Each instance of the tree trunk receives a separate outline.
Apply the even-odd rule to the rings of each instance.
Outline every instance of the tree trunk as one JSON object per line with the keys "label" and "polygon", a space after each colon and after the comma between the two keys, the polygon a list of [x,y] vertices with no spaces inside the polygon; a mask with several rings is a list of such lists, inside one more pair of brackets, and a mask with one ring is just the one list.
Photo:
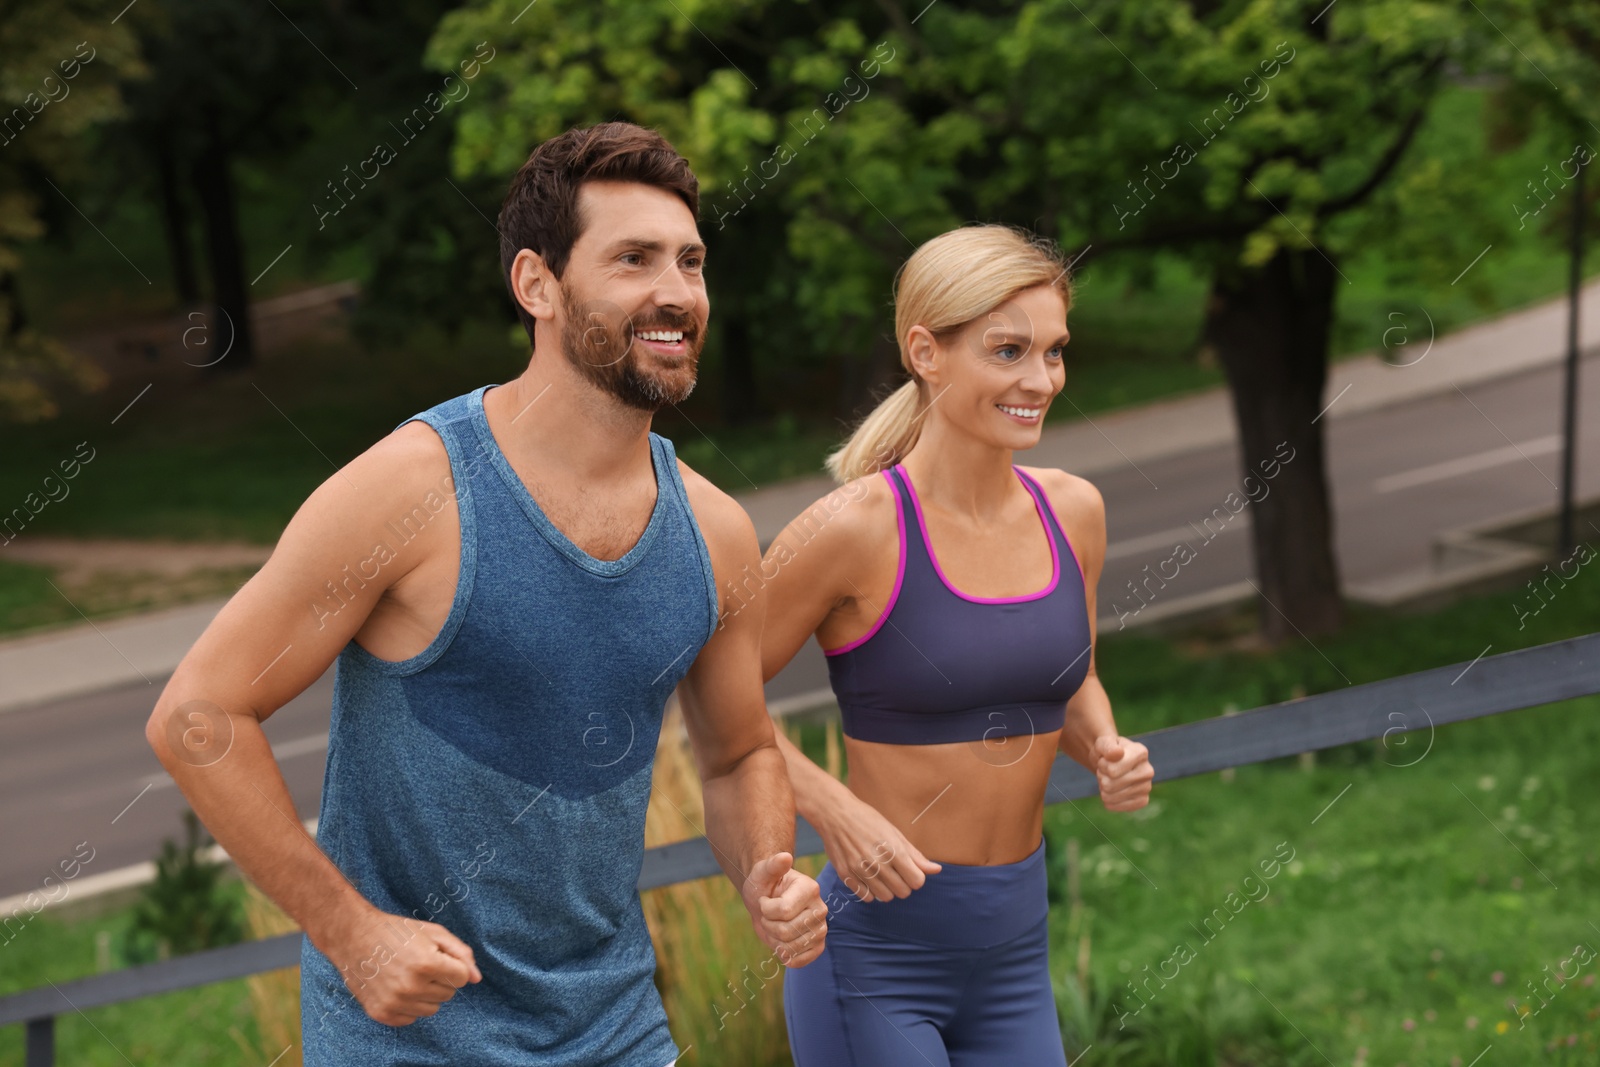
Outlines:
{"label": "tree trunk", "polygon": [[1216,273],[1207,306],[1203,338],[1217,350],[1230,384],[1241,448],[1245,496],[1250,502],[1261,632],[1274,645],[1294,634],[1310,637],[1336,631],[1343,622],[1321,422],[1336,274],[1333,264],[1316,250],[1281,250],[1262,268],[1223,267]]}
{"label": "tree trunk", "polygon": [[215,117],[208,115],[205,124],[205,141],[193,165],[193,182],[201,206],[211,278],[213,303],[217,311],[210,325],[214,345],[233,345],[214,365],[216,369],[241,369],[253,363],[253,348],[249,317],[248,290],[244,277],[242,240],[238,230],[230,154],[217,126]]}
{"label": "tree trunk", "polygon": [[165,136],[158,136],[153,141],[153,154],[155,159],[165,241],[167,245],[175,292],[179,306],[186,309],[199,302],[199,290],[193,252],[190,244],[187,215],[180,191],[179,169],[171,139]]}

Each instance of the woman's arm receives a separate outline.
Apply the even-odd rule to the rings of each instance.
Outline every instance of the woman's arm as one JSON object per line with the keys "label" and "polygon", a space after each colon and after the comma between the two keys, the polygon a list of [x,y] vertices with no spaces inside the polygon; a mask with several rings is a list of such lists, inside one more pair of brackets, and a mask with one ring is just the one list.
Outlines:
{"label": "woman's arm", "polygon": [[1097,584],[1104,565],[1107,542],[1104,503],[1100,492],[1087,480],[1056,470],[1042,470],[1034,474],[1044,488],[1059,523],[1071,541],[1083,570],[1089,638],[1089,663],[1083,683],[1067,703],[1065,724],[1058,741],[1060,751],[1097,775],[1104,806],[1111,811],[1132,811],[1147,805],[1153,775],[1146,746],[1119,735],[1108,696],[1096,673],[1095,654],[1097,639]]}
{"label": "woman's arm", "polygon": [[[871,567],[871,553],[862,550],[876,520],[883,521],[881,502],[873,500],[875,487],[887,496],[884,486],[873,486],[871,478],[861,478],[821,498],[790,522],[768,546],[758,573],[743,584],[752,605],[765,609],[762,639],[762,668],[764,680],[775,678],[813,634],[855,622],[856,588],[864,565]],[[809,759],[779,730],[776,735],[791,778],[797,811],[818,828],[855,798],[846,786]]]}
{"label": "woman's arm", "polygon": [[[871,476],[851,482],[813,504],[778,535],[768,549],[758,574],[744,584],[765,612],[761,659],[765,679],[771,680],[815,633],[824,647],[836,647],[859,637],[875,623],[888,593],[875,587],[895,573],[898,563],[897,538],[882,536],[895,528],[895,500],[881,476]],[[819,833],[842,881],[862,900],[905,897],[941,868],[921,854],[889,820],[809,758],[778,729],[776,737],[790,776],[796,809]]]}

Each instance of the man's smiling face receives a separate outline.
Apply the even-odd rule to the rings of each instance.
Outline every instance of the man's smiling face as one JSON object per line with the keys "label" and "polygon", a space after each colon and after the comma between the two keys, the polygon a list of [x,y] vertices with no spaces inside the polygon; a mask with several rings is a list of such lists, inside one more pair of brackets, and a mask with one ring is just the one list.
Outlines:
{"label": "man's smiling face", "polygon": [[662,188],[633,182],[588,181],[579,189],[578,206],[582,227],[560,281],[562,297],[558,320],[564,354],[585,378],[628,406],[651,412],[682,402],[693,390],[709,317],[709,301],[703,277],[705,250],[692,214],[681,198]]}

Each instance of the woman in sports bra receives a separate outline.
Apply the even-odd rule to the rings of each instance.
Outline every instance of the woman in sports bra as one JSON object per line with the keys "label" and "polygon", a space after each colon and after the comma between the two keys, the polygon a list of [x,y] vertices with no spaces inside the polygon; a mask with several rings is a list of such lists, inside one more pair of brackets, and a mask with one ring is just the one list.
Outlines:
{"label": "woman in sports bra", "polygon": [[1153,775],[1144,746],[1120,736],[1094,666],[1095,585],[1105,556],[1103,502],[1091,483],[1062,471],[1013,466],[1013,453],[1037,444],[1045,411],[1062,386],[1071,285],[1057,249],[1010,227],[980,224],[945,233],[918,247],[896,278],[896,338],[909,381],[870,414],[828,465],[841,487],[794,520],[770,545],[764,564],[764,675],[773,677],[814,633],[825,652],[846,738],[849,786],[831,777],[780,735],[799,810],[822,835],[830,861],[818,879],[830,907],[826,949],[810,966],[786,972],[783,997],[796,1067],[1065,1064],[1047,960],[1047,900],[1042,825],[1047,779],[1059,751],[1097,774],[1106,808],[1126,812],[1146,805]]}

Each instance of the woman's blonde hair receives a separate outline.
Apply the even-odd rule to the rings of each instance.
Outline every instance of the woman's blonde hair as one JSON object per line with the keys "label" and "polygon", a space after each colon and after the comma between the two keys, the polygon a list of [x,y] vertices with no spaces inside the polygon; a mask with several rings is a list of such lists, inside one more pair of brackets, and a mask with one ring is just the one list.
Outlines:
{"label": "woman's blonde hair", "polygon": [[942,342],[1024,290],[1043,285],[1053,285],[1070,311],[1073,289],[1067,263],[1055,244],[1015,227],[996,224],[972,224],[940,235],[919,246],[897,273],[894,288],[896,337],[902,366],[911,377],[872,410],[839,449],[827,457],[826,467],[840,485],[893,465],[905,456],[916,442],[928,402],[923,384],[912,369],[906,344],[910,327],[921,324]]}

